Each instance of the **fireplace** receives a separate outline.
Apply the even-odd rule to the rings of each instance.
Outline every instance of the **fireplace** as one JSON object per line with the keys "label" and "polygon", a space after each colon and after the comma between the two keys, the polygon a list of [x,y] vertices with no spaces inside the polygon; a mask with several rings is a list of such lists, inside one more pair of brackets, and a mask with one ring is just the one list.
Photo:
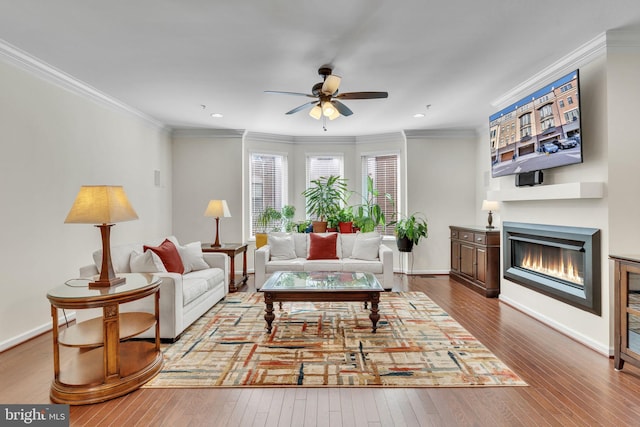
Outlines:
{"label": "fireplace", "polygon": [[600,315],[601,309],[600,233],[599,229],[507,222],[503,222],[504,278],[584,310]]}

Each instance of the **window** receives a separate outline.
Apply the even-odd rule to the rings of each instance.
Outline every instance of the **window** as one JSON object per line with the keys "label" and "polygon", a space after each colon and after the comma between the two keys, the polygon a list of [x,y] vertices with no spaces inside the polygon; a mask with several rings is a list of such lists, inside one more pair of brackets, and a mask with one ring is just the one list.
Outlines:
{"label": "window", "polygon": [[553,112],[552,113],[552,108],[550,104],[548,104],[540,108],[540,117],[543,119],[549,116],[552,116]]}
{"label": "window", "polygon": [[[367,183],[367,177],[371,177],[373,181],[373,187],[378,190],[378,195],[373,202],[378,204],[385,216],[387,223],[397,217],[397,212],[399,201],[400,190],[399,185],[400,181],[399,176],[399,154],[386,154],[384,155],[362,156],[362,179],[363,197],[366,197]],[[393,236],[393,227],[388,227],[378,226],[377,231],[384,235]],[[385,197],[385,193],[391,196],[392,202]]]}
{"label": "window", "polygon": [[344,161],[342,156],[330,155],[309,155],[307,158],[306,170],[307,174],[306,188],[310,188],[311,181],[316,180],[321,177],[336,176],[344,177]]}
{"label": "window", "polygon": [[287,162],[287,157],[282,155],[272,154],[252,153],[250,156],[250,194],[251,203],[250,210],[250,235],[254,237],[257,230],[257,217],[269,206],[279,211],[283,206],[287,204],[288,185]]}
{"label": "window", "polygon": [[573,98],[570,96],[567,97],[567,102],[569,105],[573,104]]}
{"label": "window", "polygon": [[565,118],[566,122],[568,122],[577,121],[579,117],[579,111],[578,109],[574,109],[565,113]]}
{"label": "window", "polygon": [[564,102],[563,100],[559,100],[559,106],[560,108],[564,108],[565,106]]}

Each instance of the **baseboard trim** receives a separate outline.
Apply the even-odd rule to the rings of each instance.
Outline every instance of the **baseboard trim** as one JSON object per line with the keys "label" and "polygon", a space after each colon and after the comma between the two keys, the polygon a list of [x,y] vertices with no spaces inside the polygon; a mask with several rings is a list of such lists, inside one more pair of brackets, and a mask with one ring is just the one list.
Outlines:
{"label": "baseboard trim", "polygon": [[499,297],[500,301],[524,313],[566,336],[571,339],[578,342],[599,353],[607,357],[611,357],[613,354],[613,348],[611,347],[605,346],[580,333],[557,322],[556,321],[517,302],[512,299],[501,294]]}
{"label": "baseboard trim", "polygon": [[[47,323],[4,341],[0,342],[0,353],[1,353],[9,349],[26,342],[36,337],[52,330],[52,322],[47,322]],[[74,310],[73,312],[68,312],[65,320],[64,316],[59,316],[59,326],[76,319],[76,314]]]}

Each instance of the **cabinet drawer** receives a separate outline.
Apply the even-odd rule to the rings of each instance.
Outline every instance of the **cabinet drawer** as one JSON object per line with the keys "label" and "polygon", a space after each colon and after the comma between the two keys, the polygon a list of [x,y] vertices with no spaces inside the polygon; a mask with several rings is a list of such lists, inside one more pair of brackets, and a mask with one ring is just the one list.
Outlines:
{"label": "cabinet drawer", "polygon": [[486,240],[486,236],[485,234],[481,234],[475,233],[474,236],[474,241],[475,243],[484,245],[487,243]]}
{"label": "cabinet drawer", "polygon": [[474,233],[469,231],[461,230],[459,232],[459,239],[469,242],[474,242]]}
{"label": "cabinet drawer", "polygon": [[454,239],[458,239],[459,237],[459,231],[457,230],[451,230],[451,238]]}

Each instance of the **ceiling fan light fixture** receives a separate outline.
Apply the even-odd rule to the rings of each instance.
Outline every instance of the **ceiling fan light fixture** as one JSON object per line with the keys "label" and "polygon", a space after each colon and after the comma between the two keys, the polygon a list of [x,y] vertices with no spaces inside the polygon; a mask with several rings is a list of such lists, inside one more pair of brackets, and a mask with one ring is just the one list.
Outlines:
{"label": "ceiling fan light fixture", "polygon": [[322,104],[322,109],[323,115],[330,118],[333,115],[337,112],[337,110],[333,104],[329,101],[323,101]]}
{"label": "ceiling fan light fixture", "polygon": [[321,118],[323,112],[322,109],[319,104],[317,104],[310,110],[309,115],[315,119],[318,120]]}

